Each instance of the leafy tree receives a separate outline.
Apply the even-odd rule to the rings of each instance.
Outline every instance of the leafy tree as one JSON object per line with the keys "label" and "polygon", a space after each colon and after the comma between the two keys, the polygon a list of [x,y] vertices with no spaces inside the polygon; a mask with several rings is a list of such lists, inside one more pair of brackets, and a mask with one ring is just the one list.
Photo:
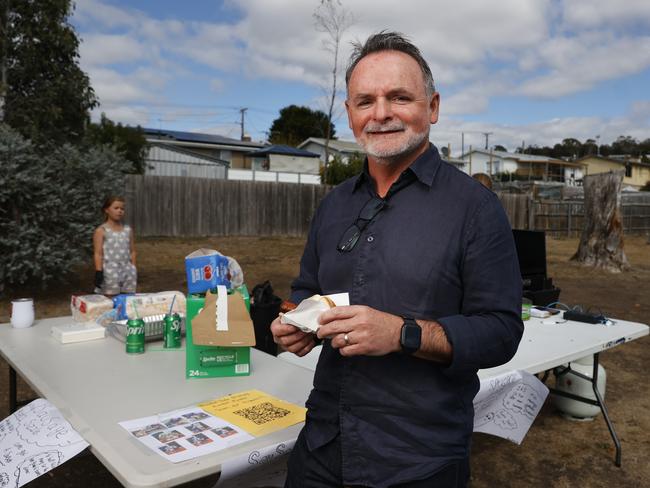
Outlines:
{"label": "leafy tree", "polygon": [[365,156],[359,153],[356,153],[349,158],[348,162],[344,162],[340,156],[336,155],[330,163],[326,174],[323,167],[321,170],[321,181],[326,184],[336,185],[362,172]]}
{"label": "leafy tree", "polygon": [[65,275],[72,267],[88,258],[92,247],[92,230],[101,220],[99,208],[107,194],[124,192],[124,172],[131,170],[131,164],[109,146],[94,146],[85,151],[68,144],[55,148],[46,156],[38,152],[35,145],[5,124],[0,124],[0,291],[7,285],[39,280],[44,285]]}
{"label": "leafy tree", "polygon": [[280,117],[274,120],[270,129],[270,133],[269,142],[276,144],[285,144],[295,147],[309,137],[317,137],[322,138],[326,136],[328,125],[329,127],[330,138],[334,139],[335,129],[334,125],[330,122],[326,114],[319,110],[313,110],[307,107],[294,105],[290,105],[280,110]]}
{"label": "leafy tree", "polygon": [[89,124],[86,136],[88,143],[98,145],[110,145],[114,147],[116,151],[133,164],[134,173],[143,174],[145,169],[146,163],[145,161],[147,149],[147,144],[144,132],[140,126],[134,127],[123,126],[120,122],[116,124],[102,113],[100,122]]}
{"label": "leafy tree", "polygon": [[500,145],[495,145],[493,148],[494,151],[497,151],[508,152],[506,148],[504,146]]}
{"label": "leafy tree", "polygon": [[638,156],[640,154],[638,141],[630,136],[619,136],[611,145],[611,154],[622,154]]}
{"label": "leafy tree", "polygon": [[79,41],[74,30],[67,20],[72,10],[71,0],[3,0],[0,17],[3,21],[1,41],[3,83],[0,92],[4,102],[4,121],[38,146],[46,143],[58,145],[68,142],[76,143],[82,140],[88,120],[88,112],[98,103],[87,76],[78,65],[78,53]]}

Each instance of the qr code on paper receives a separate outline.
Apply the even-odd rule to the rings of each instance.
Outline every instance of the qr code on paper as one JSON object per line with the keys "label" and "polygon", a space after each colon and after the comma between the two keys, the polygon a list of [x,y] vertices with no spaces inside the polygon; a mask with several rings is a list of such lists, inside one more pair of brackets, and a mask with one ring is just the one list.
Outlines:
{"label": "qr code on paper", "polygon": [[254,406],[236,411],[232,412],[247,419],[258,425],[261,425],[286,416],[290,413],[290,411],[276,406],[269,402],[265,402]]}

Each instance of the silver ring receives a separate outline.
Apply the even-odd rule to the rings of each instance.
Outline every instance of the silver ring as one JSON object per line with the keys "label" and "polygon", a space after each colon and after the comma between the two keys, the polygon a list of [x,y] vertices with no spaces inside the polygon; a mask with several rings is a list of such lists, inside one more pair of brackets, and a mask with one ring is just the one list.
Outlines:
{"label": "silver ring", "polygon": [[349,337],[347,333],[345,335],[344,333],[344,338],[345,344],[346,346],[350,345]]}

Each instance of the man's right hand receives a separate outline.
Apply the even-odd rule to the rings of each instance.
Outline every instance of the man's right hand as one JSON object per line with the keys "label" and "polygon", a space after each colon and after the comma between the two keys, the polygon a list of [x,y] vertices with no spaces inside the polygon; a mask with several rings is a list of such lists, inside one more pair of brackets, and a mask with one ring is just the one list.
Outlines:
{"label": "man's right hand", "polygon": [[304,332],[292,325],[286,324],[282,324],[279,316],[271,323],[271,330],[275,343],[279,345],[286,350],[295,354],[300,357],[304,356],[310,352],[315,345],[315,334]]}

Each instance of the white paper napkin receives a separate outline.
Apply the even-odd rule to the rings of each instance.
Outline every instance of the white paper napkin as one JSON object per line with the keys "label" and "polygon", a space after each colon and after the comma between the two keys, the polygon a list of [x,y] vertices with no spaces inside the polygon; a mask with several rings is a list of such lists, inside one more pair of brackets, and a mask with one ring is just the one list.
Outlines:
{"label": "white paper napkin", "polygon": [[[330,307],[326,301],[322,300],[320,295],[316,295],[304,300],[298,305],[296,309],[281,315],[281,323],[293,325],[305,332],[316,332],[320,326],[318,322],[318,317]],[[344,306],[349,305],[349,293],[340,293],[339,294],[325,295],[337,306]]]}

